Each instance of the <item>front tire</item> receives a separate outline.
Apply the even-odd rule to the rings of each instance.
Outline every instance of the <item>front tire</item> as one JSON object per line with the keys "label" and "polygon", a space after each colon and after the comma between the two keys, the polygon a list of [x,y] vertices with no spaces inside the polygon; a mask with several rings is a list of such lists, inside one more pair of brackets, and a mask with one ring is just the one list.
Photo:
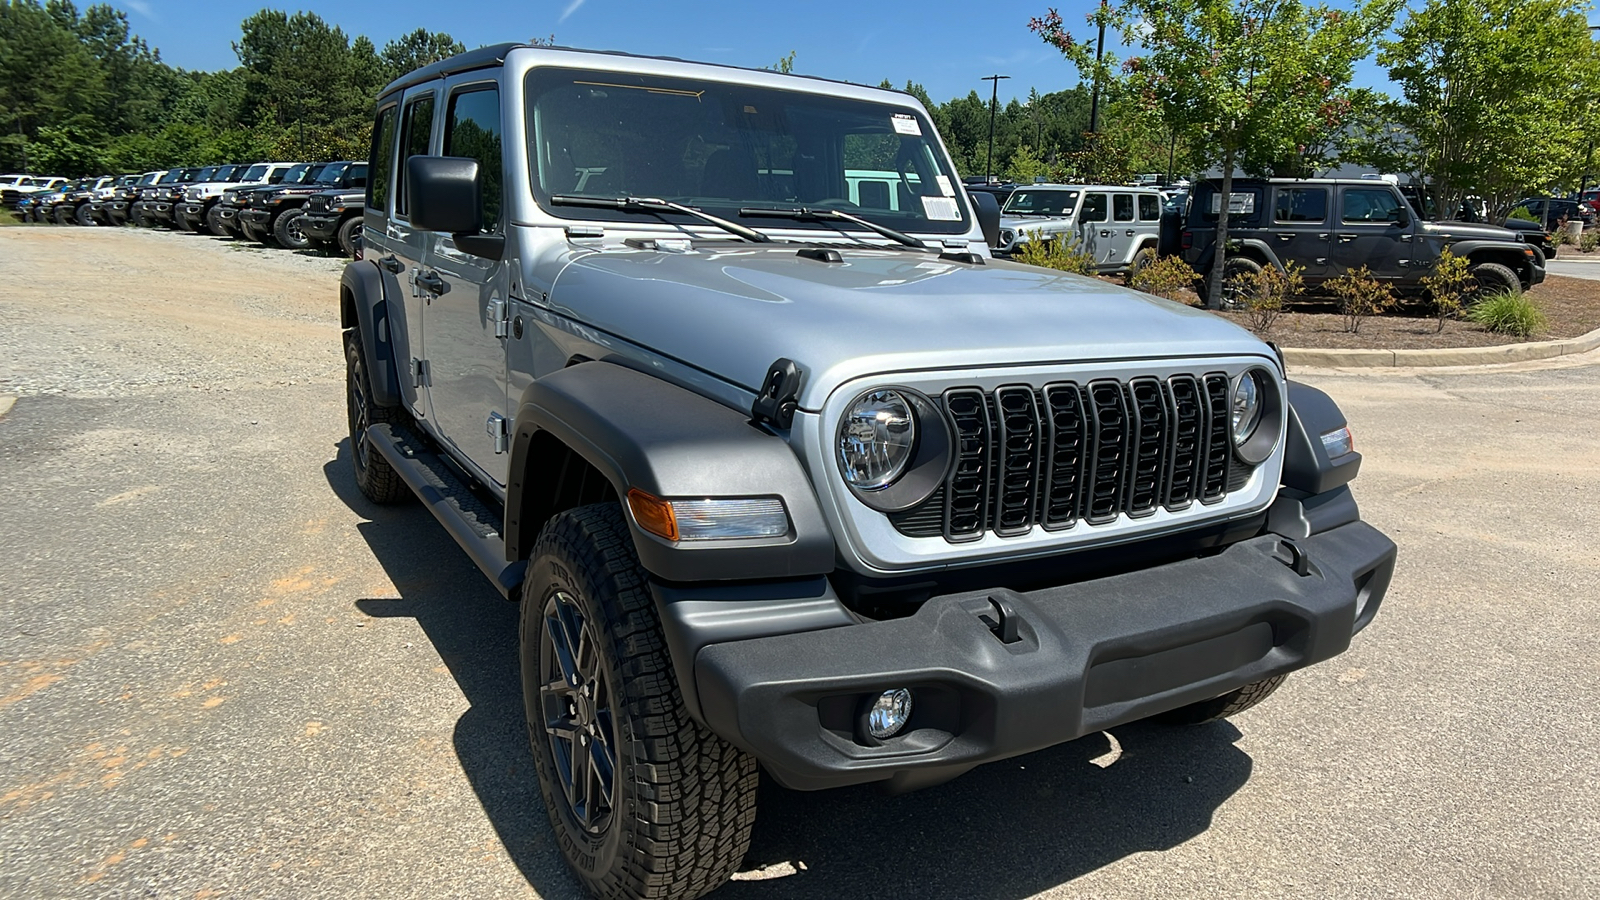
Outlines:
{"label": "front tire", "polygon": [[93,211],[90,204],[86,203],[79,206],[74,214],[74,219],[77,225],[82,226],[94,226],[98,224],[93,217]]}
{"label": "front tire", "polygon": [[1471,267],[1470,272],[1477,282],[1477,289],[1469,298],[1469,302],[1476,302],[1481,299],[1501,293],[1514,294],[1520,291],[1521,283],[1516,273],[1508,267],[1498,263],[1486,262]]}
{"label": "front tire", "polygon": [[231,235],[221,223],[221,209],[214,204],[205,214],[205,228],[211,235],[219,237],[227,237]]}
{"label": "front tire", "polygon": [[363,218],[359,216],[354,216],[341,223],[336,234],[336,242],[339,249],[346,257],[355,258],[355,247],[359,231],[363,224]]}
{"label": "front tire", "polygon": [[311,247],[311,240],[304,233],[301,220],[304,214],[302,210],[292,209],[280,214],[272,225],[273,236],[282,248],[292,250],[302,250]]}
{"label": "front tire", "polygon": [[1252,707],[1264,700],[1278,689],[1286,678],[1287,673],[1250,684],[1211,699],[1191,704],[1162,714],[1158,719],[1172,724],[1197,725],[1227,719]]}
{"label": "front tire", "polygon": [[651,597],[619,504],[605,503],[565,511],[546,524],[536,544],[522,594],[520,640],[525,712],[539,783],[558,846],[572,871],[594,896],[606,898],[697,898],[727,882],[748,850],[755,814],[757,771],[754,759],[705,729],[687,714]]}
{"label": "front tire", "polygon": [[73,209],[63,204],[55,207],[53,211],[53,219],[56,224],[65,226],[73,223]]}
{"label": "front tire", "polygon": [[347,417],[350,435],[352,462],[357,485],[363,495],[376,504],[387,505],[398,503],[410,497],[412,493],[387,460],[366,441],[365,434],[367,428],[375,424],[387,424],[403,420],[404,414],[398,410],[377,406],[373,403],[370,379],[358,330],[353,329],[346,334],[347,386]]}

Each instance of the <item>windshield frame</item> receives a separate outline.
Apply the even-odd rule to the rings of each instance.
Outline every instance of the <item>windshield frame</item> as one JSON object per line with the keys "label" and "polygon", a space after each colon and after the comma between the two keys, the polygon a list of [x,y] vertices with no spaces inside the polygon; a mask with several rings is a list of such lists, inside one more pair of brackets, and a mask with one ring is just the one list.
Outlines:
{"label": "windshield frame", "polygon": [[[934,125],[921,107],[884,98],[867,98],[735,80],[723,80],[700,73],[661,74],[540,65],[529,68],[523,77],[524,131],[530,192],[541,213],[557,219],[700,227],[693,217],[678,212],[554,204],[550,199],[554,194],[616,199],[624,196],[680,203],[754,229],[811,231],[881,241],[883,237],[851,223],[832,220],[785,221],[778,226],[771,217],[745,217],[741,209],[769,207],[813,207],[847,212],[896,231],[953,238],[969,235],[977,222],[956,171]],[[809,132],[785,130],[798,110],[836,127],[826,132],[831,148],[843,153],[843,141],[855,134],[901,139],[895,162],[905,166],[896,171],[853,167],[840,157],[836,177],[844,196],[835,202],[768,196],[722,198],[682,194],[662,197],[655,193],[548,187],[541,177],[542,99],[562,86],[588,83],[602,89],[632,89],[654,94],[689,95],[720,103],[754,100],[743,107],[780,108],[769,116],[782,122],[716,121],[712,112],[706,122],[722,130],[716,137],[735,137],[732,146],[693,134],[704,146],[739,150],[738,137],[763,136],[796,140]],[[862,206],[848,200],[860,181],[885,179],[879,176],[897,177],[908,196],[923,201],[921,211]],[[758,177],[774,187],[797,179],[794,170],[782,168],[772,158],[765,169],[746,145]],[[955,218],[929,218],[927,199],[942,198],[954,206]],[[863,131],[851,123],[881,117],[882,130]],[[830,163],[819,163],[821,179],[834,180]]]}
{"label": "windshield frame", "polygon": [[[1035,186],[1015,189],[1000,210],[1002,216],[1013,215],[1044,216],[1060,218],[1070,218],[1075,217],[1084,190],[1075,188],[1046,188]],[[1062,194],[1068,197],[1063,212],[1037,212],[1015,210],[1014,205],[1018,197],[1033,195],[1047,196],[1052,194]]]}

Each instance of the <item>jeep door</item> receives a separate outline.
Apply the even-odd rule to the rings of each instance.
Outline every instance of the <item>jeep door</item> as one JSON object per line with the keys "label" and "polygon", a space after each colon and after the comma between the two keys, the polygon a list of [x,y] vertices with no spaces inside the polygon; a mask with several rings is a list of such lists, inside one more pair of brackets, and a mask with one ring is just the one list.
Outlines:
{"label": "jeep door", "polygon": [[1109,244],[1111,235],[1110,210],[1110,195],[1104,192],[1085,192],[1079,208],[1079,214],[1076,218],[1077,228],[1081,251],[1091,256],[1099,266],[1107,251],[1103,249]]}
{"label": "jeep door", "polygon": [[1417,223],[1408,220],[1405,226],[1399,224],[1400,213],[1410,220],[1409,207],[1395,191],[1386,185],[1370,186],[1343,185],[1339,187],[1339,219],[1335,228],[1331,255],[1333,275],[1341,275],[1366,266],[1379,281],[1395,282],[1410,278],[1409,264],[1413,249],[1412,235]]}
{"label": "jeep door", "polygon": [[[428,300],[423,311],[429,404],[439,436],[497,484],[504,485],[508,457],[504,454],[507,419],[507,326],[509,265],[462,250],[451,233],[420,232],[426,252],[416,285]],[[458,75],[447,80],[439,146],[442,156],[477,159],[482,188],[484,233],[503,234],[502,112],[495,69]]]}
{"label": "jeep door", "polygon": [[432,82],[406,91],[398,107],[387,107],[397,115],[389,125],[381,112],[377,130],[389,129],[388,134],[376,134],[375,139],[384,139],[394,152],[385,151],[379,177],[371,179],[375,184],[371,201],[365,210],[364,257],[377,263],[385,280],[385,296],[401,299],[406,310],[403,318],[391,316],[391,321],[403,321],[405,334],[400,336],[407,355],[403,358],[398,356],[401,344],[397,343],[396,365],[407,403],[425,430],[434,430],[424,388],[428,377],[424,345],[426,329],[424,310],[433,296],[420,290],[415,281],[424,256],[423,235],[410,226],[404,170],[409,156],[429,154],[434,138],[439,82]]}
{"label": "jeep door", "polygon": [[1330,250],[1333,238],[1328,221],[1332,206],[1329,187],[1325,185],[1280,185],[1275,188],[1272,206],[1272,224],[1267,240],[1280,261],[1286,264],[1292,261],[1303,269],[1303,275],[1313,283],[1326,279],[1330,273]]}
{"label": "jeep door", "polygon": [[1132,193],[1118,193],[1111,195],[1112,219],[1109,229],[1102,229],[1097,263],[1102,268],[1120,268],[1126,266],[1131,258],[1136,241],[1137,230],[1136,225],[1137,221],[1135,197]]}

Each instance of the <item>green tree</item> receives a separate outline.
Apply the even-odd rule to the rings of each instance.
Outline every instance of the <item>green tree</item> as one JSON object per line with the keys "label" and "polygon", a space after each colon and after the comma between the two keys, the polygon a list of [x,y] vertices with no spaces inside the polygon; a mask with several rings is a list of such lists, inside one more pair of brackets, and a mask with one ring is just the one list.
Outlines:
{"label": "green tree", "polygon": [[1582,180],[1600,95],[1600,55],[1589,36],[1584,5],[1577,0],[1428,0],[1381,45],[1378,60],[1402,89],[1405,102],[1388,110],[1399,129],[1388,146],[1404,167],[1432,181],[1444,209],[1455,210],[1466,195],[1480,195],[1501,213],[1524,192]]}
{"label": "green tree", "polygon": [[[1117,30],[1131,54],[1120,62],[1112,53],[1098,59],[1091,46],[1072,37],[1053,8],[1029,27],[1073,62],[1086,80],[1097,81],[1113,95],[1124,89],[1146,108],[1157,110],[1169,133],[1187,141],[1200,159],[1222,170],[1222,195],[1230,195],[1236,169],[1265,174],[1342,126],[1351,106],[1349,85],[1355,61],[1367,57],[1378,35],[1389,26],[1401,0],[1368,0],[1349,11],[1305,4],[1298,0],[1123,0],[1118,5],[1103,4],[1090,20]],[[1221,203],[1217,226],[1217,251],[1208,282],[1208,298],[1213,307],[1220,304],[1228,221],[1228,203]]]}
{"label": "green tree", "polygon": [[422,27],[386,44],[380,54],[384,84],[420,68],[464,52],[466,47],[447,33],[441,32],[431,33]]}

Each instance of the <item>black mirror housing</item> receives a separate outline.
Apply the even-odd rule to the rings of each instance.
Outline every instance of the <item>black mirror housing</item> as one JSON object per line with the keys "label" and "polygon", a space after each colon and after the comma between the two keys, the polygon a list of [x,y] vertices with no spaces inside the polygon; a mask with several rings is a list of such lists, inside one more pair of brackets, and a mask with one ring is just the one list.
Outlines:
{"label": "black mirror housing", "polygon": [[465,233],[475,235],[481,230],[483,214],[482,194],[478,160],[469,158],[422,156],[411,156],[406,162],[407,196],[411,221],[414,226],[426,230],[456,234]]}
{"label": "black mirror housing", "polygon": [[992,248],[997,247],[1000,241],[999,236],[1001,213],[998,201],[993,194],[986,191],[969,191],[968,196],[974,207],[975,214],[986,243]]}

